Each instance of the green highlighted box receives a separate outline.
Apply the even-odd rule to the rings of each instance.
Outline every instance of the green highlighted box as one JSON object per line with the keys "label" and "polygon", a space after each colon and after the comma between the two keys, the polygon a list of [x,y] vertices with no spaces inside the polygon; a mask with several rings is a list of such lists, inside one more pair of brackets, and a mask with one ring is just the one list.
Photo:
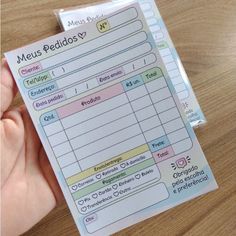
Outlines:
{"label": "green highlighted box", "polygon": [[26,88],[30,88],[40,85],[49,81],[52,80],[52,79],[49,73],[48,72],[44,72],[44,73],[36,75],[30,78],[24,80],[24,85]]}
{"label": "green highlighted box", "polygon": [[160,50],[165,49],[170,47],[168,46],[167,42],[164,41],[162,42],[157,43],[157,48]]}
{"label": "green highlighted box", "polygon": [[142,76],[144,83],[147,83],[162,77],[164,76],[160,68],[156,67],[156,68],[151,69],[143,73]]}
{"label": "green highlighted box", "polygon": [[126,177],[151,166],[154,165],[155,165],[155,161],[152,158],[129,168],[125,170],[115,174],[97,182],[74,193],[73,196],[74,200],[76,200],[85,196],[91,193],[100,189],[116,182]]}

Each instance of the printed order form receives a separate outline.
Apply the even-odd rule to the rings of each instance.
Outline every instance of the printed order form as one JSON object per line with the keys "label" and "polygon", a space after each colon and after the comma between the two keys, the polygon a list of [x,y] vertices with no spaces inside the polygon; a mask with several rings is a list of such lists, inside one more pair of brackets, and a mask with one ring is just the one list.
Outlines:
{"label": "printed order form", "polygon": [[[198,126],[206,123],[206,120],[198,102],[178,54],[171,39],[167,29],[154,0],[138,0],[150,30],[157,45],[158,50],[164,63],[166,69],[173,85],[187,117],[192,127],[198,127]],[[86,23],[96,20],[103,16],[111,13],[134,1],[130,0],[114,0],[92,6],[84,6],[84,7],[60,10],[56,12],[61,25],[64,30],[68,30]]]}
{"label": "printed order form", "polygon": [[190,199],[217,188],[216,182],[192,129],[186,119],[159,54],[142,12],[138,4],[132,4],[100,20],[68,31],[5,54],[10,67],[50,161],[81,235],[109,235],[126,227],[164,211]]}

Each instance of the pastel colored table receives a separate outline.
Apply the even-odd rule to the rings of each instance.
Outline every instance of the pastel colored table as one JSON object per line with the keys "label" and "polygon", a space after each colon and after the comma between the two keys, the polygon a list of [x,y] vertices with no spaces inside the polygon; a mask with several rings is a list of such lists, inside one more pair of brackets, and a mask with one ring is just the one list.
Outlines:
{"label": "pastel colored table", "polygon": [[[121,232],[115,235],[153,235],[189,235],[193,236],[204,235],[236,235],[236,171],[236,81],[235,77],[236,71],[236,1],[192,0],[187,1],[181,0],[172,1],[164,0],[158,0],[158,5],[172,37],[206,117],[208,121],[207,125],[198,129],[196,133],[214,173],[220,188],[216,191],[186,203]],[[94,1],[76,0],[61,1],[57,0],[44,0],[40,1],[26,0],[10,1],[2,0],[2,53],[60,32],[56,19],[52,10]],[[53,211],[33,228],[23,235],[28,236],[46,235],[55,236],[79,235],[66,204]],[[13,106],[19,106],[23,102],[18,94]],[[166,145],[165,149],[170,153],[174,151]],[[69,106],[67,111],[61,111],[61,115],[70,110]],[[114,88],[118,94],[121,88]],[[27,85],[30,86],[30,80]]]}

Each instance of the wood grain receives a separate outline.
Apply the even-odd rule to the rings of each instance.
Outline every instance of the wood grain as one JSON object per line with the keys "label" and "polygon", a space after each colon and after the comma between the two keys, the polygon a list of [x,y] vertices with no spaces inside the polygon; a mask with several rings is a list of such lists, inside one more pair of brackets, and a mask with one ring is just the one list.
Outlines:
{"label": "wood grain", "polygon": [[[218,190],[181,205],[161,214],[120,232],[114,235],[120,236],[155,235],[165,236],[182,235],[198,236],[211,235],[236,235],[236,102],[236,0],[158,0],[158,5],[178,51],[200,103],[206,115],[208,121],[207,125],[196,130],[196,133],[219,185]],[[2,0],[2,53],[60,32],[56,19],[52,10],[95,1],[69,0],[65,1],[53,0],[43,0],[39,1],[27,0]],[[66,205],[62,205],[52,212],[23,236],[39,236],[45,235],[56,236],[79,235]],[[19,95],[13,106],[18,106],[22,103]]]}

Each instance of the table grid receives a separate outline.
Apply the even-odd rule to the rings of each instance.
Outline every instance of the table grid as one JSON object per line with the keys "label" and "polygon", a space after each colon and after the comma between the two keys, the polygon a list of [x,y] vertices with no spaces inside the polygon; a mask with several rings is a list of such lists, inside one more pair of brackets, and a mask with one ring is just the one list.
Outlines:
{"label": "table grid", "polygon": [[[162,72],[160,68],[153,68],[141,74],[132,77],[67,105],[51,112],[56,113],[57,120],[43,127],[63,173],[78,210],[82,214],[87,214],[98,210],[115,201],[119,201],[154,181],[159,181],[161,177],[157,164],[193,147],[192,142]],[[118,186],[116,181],[128,181],[135,180],[123,195],[115,189],[125,190]],[[102,199],[98,205],[97,198],[103,190]],[[150,174],[141,178],[145,171]]]}
{"label": "table grid", "polygon": [[[187,144],[187,149],[191,148],[192,143],[166,82],[159,68],[154,68],[142,74],[133,77],[104,90],[107,90],[116,88],[117,94],[106,100],[78,112],[75,109],[73,114],[66,116],[62,113],[57,115],[63,118],[44,127],[46,134],[49,134],[48,139],[70,188],[72,193],[87,187],[97,181],[104,177],[90,174],[91,175],[81,177],[84,172],[88,171],[103,162],[111,160],[111,158],[142,146],[145,145],[150,157],[153,161],[152,165],[156,165],[160,162],[172,157],[184,151],[182,146]],[[127,169],[119,167],[116,171],[109,174],[106,177]],[[76,116],[77,123],[70,125],[68,121],[73,116],[74,121]],[[55,145],[55,140],[59,140],[57,145]],[[106,168],[115,168],[114,165]],[[90,139],[92,142],[84,142]],[[99,106],[104,107],[101,111]],[[54,140],[54,144],[49,140]],[[83,188],[78,188],[81,184]],[[57,129],[54,128],[57,123]],[[149,160],[143,160],[144,163]],[[51,130],[55,131],[52,134]]]}

